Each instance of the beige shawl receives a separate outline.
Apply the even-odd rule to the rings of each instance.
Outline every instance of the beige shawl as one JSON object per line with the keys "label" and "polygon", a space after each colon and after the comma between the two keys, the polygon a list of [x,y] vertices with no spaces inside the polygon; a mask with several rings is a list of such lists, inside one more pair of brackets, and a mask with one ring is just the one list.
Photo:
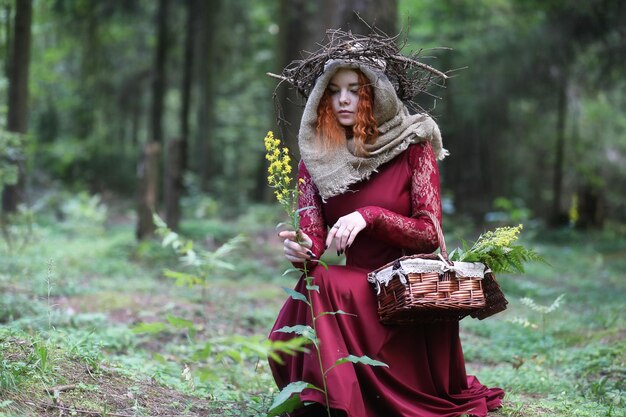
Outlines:
{"label": "beige shawl", "polygon": [[[318,79],[307,101],[301,123],[298,139],[302,158],[323,199],[344,193],[353,184],[368,178],[380,165],[389,161],[407,149],[409,145],[425,141],[430,141],[437,159],[443,159],[448,153],[442,146],[441,134],[437,125],[431,117],[425,114],[411,115],[406,107],[398,98],[392,84],[384,73],[376,70],[371,65],[356,61],[335,60],[327,63],[324,71]],[[370,155],[364,157],[355,155],[353,142],[348,138],[346,145],[326,151],[316,134],[317,110],[321,98],[331,78],[341,68],[358,68],[370,81],[374,89],[374,114],[379,130],[379,136],[375,143],[365,146]]]}

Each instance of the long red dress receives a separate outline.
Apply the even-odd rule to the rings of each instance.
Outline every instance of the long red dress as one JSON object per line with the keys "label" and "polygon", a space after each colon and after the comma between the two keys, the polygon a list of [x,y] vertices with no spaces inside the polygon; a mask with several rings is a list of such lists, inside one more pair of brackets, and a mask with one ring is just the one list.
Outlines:
{"label": "long red dress", "polygon": [[[327,225],[333,225],[338,218],[358,209],[368,224],[346,252],[346,266],[329,266],[328,270],[308,262],[309,273],[320,292],[312,292],[315,313],[340,310],[357,315],[326,315],[316,321],[317,332],[324,369],[330,367],[338,359],[350,354],[358,356],[365,355],[388,364],[388,368],[348,363],[337,366],[327,374],[327,380],[330,405],[338,414],[353,417],[451,417],[466,414],[486,416],[488,410],[499,407],[504,394],[501,389],[484,387],[475,377],[467,376],[459,336],[459,323],[401,326],[382,325],[378,319],[375,293],[367,281],[367,273],[405,254],[432,252],[437,246],[434,229],[427,219],[410,217],[419,210],[429,210],[441,219],[441,207],[438,170],[432,149],[427,143],[413,145],[389,162],[383,165],[368,179],[353,185],[350,191],[322,202],[305,166],[301,162],[298,174],[301,186],[300,207],[315,207],[302,212],[301,228],[313,241],[312,251],[319,256],[324,252]],[[270,365],[277,384],[281,389],[292,381],[306,381],[322,388],[322,377],[316,353],[312,347],[310,353],[284,357],[284,366],[270,360]],[[289,298],[285,303],[270,334],[271,340],[286,340],[294,335],[273,331],[284,326],[311,324],[310,310],[306,304]],[[323,393],[309,389],[302,392],[302,401],[325,404]],[[321,405],[304,407],[294,415],[323,415]],[[294,288],[298,291],[307,294],[303,276]]]}

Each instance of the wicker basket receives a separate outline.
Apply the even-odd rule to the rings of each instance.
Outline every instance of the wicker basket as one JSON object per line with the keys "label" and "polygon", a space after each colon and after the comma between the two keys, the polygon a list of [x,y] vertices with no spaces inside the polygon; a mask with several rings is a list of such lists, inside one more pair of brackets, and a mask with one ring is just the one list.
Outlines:
{"label": "wicker basket", "polygon": [[374,286],[377,292],[378,311],[381,322],[388,324],[406,324],[439,321],[457,321],[468,315],[476,318],[483,319],[506,309],[507,302],[494,276],[483,263],[449,262],[442,230],[437,219],[430,212],[422,211],[417,214],[427,216],[435,226],[440,246],[440,254],[421,254],[402,257],[370,273],[367,278]]}

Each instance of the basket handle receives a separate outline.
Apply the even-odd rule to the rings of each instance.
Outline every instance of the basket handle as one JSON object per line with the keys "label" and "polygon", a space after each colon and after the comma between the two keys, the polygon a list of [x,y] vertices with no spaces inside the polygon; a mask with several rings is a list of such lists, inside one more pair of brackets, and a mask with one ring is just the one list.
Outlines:
{"label": "basket handle", "polygon": [[437,234],[437,237],[441,254],[445,261],[449,263],[448,255],[447,251],[444,237],[440,222],[438,220],[431,212],[425,210],[417,211],[413,217],[417,217],[424,216],[428,217],[431,222],[434,226]]}

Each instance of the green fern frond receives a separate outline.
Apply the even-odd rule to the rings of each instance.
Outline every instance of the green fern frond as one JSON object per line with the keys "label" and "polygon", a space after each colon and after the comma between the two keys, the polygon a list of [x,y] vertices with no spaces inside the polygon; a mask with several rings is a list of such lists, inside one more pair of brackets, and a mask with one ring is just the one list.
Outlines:
{"label": "green fern frond", "polygon": [[495,273],[506,273],[510,272],[525,273],[524,263],[534,261],[547,263],[544,258],[531,249],[526,248],[521,245],[512,245],[516,241],[523,226],[521,224],[515,227],[504,227],[498,228],[493,231],[488,231],[481,234],[476,242],[469,248],[466,242],[462,240],[463,246],[463,250],[457,249],[451,252],[450,260],[454,261],[473,262],[481,262],[488,266]]}

